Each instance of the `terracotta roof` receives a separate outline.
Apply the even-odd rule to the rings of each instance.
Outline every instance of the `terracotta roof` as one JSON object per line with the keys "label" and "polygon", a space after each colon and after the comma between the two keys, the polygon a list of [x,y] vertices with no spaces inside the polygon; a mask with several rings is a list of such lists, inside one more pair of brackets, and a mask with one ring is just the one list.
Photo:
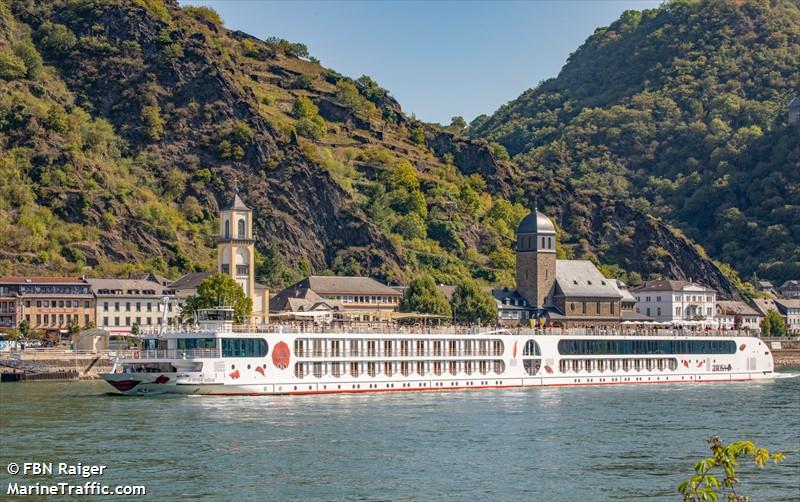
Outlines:
{"label": "terracotta roof", "polygon": [[0,277],[0,283],[7,284],[87,284],[84,279],[76,277]]}

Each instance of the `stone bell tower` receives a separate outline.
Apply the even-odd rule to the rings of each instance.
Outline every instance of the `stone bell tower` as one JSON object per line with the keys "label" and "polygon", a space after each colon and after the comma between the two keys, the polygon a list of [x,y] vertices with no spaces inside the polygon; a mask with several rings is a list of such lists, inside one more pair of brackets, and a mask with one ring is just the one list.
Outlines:
{"label": "stone bell tower", "polygon": [[550,303],[549,296],[552,292],[556,276],[556,235],[555,228],[551,220],[535,208],[521,222],[517,230],[516,265],[516,289],[527,301],[530,306],[541,309]]}
{"label": "stone bell tower", "polygon": [[252,210],[247,207],[237,193],[231,203],[220,210],[220,225],[218,243],[218,272],[232,277],[242,288],[247,298],[253,298],[255,291],[254,241],[252,231]]}

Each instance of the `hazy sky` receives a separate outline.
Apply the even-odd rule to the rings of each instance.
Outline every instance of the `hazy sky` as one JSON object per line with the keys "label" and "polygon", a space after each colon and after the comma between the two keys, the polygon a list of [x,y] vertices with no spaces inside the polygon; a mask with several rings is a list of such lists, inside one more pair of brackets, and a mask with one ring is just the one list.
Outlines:
{"label": "hazy sky", "polygon": [[598,26],[607,26],[625,10],[657,7],[661,0],[465,1],[336,1],[182,0],[183,4],[206,5],[218,11],[228,28],[240,30],[261,38],[275,36],[306,44],[311,55],[318,58],[324,66],[352,77],[368,74],[396,98],[406,112],[426,121],[449,123],[452,116],[461,115],[469,121],[483,113],[488,114],[540,81],[556,76],[568,57]]}

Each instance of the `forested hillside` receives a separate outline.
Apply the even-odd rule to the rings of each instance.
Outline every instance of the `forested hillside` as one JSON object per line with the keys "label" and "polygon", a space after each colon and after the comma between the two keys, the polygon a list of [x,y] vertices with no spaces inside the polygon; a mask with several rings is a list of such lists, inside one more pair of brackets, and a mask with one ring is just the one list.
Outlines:
{"label": "forested hillside", "polygon": [[569,179],[579,191],[607,199],[628,200],[634,206],[681,229],[690,238],[700,243],[712,258],[733,265],[745,278],[754,274],[779,281],[800,276],[800,126],[787,126],[787,103],[800,92],[800,10],[795,0],[676,0],[646,11],[627,11],[609,27],[598,29],[571,57],[558,76],[531,89],[490,116],[480,116],[471,125],[471,135],[502,143],[522,169],[549,180]]}
{"label": "forested hillside", "polygon": [[259,280],[276,287],[308,272],[366,274],[400,282],[419,272],[429,273],[438,282],[454,282],[470,277],[486,284],[513,286],[513,233],[518,222],[537,198],[540,207],[556,217],[564,244],[559,255],[591,258],[614,274],[632,280],[651,277],[698,278],[729,296],[736,294],[728,278],[688,240],[624,200],[602,196],[548,170],[521,172],[502,146],[466,136],[462,127],[425,124],[406,116],[390,94],[367,76],[353,79],[321,66],[302,45],[278,39],[261,40],[225,28],[214,10],[180,6],[172,0],[59,0],[48,2],[13,0],[0,4],[0,273],[84,273],[90,275],[121,275],[135,269],[153,269],[170,276],[213,267],[216,210],[237,191],[254,211]]}
{"label": "forested hillside", "polygon": [[[238,190],[255,212],[260,277],[276,285],[308,272],[364,273],[395,280],[407,279],[408,271],[431,269],[441,281],[476,275],[494,283],[510,281],[509,248],[516,223],[527,209],[490,194],[482,175],[464,176],[455,162],[464,152],[471,155],[470,169],[495,174],[492,189],[505,193],[512,164],[496,160],[484,142],[456,138],[404,117],[398,104],[370,78],[350,79],[319,65],[302,45],[277,39],[263,41],[225,29],[215,11],[156,0],[120,1],[82,0],[0,3],[2,75],[0,186],[2,273],[51,270],[116,275],[134,268],[155,268],[170,275],[213,266],[216,210]],[[425,145],[428,137],[453,153],[437,155]]]}

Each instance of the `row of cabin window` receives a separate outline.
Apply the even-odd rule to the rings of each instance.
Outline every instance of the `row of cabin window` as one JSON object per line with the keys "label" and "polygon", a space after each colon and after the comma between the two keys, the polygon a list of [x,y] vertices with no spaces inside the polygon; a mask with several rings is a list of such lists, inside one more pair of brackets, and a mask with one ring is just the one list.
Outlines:
{"label": "row of cabin window", "polygon": [[348,363],[340,362],[299,362],[295,364],[294,374],[298,379],[310,375],[319,378],[330,374],[334,377],[340,377],[347,374],[353,377],[357,377],[364,374],[374,378],[380,375],[389,377],[398,374],[405,376],[409,376],[413,374],[420,376],[431,374],[438,376],[446,374],[455,375],[462,373],[469,375],[476,372],[485,375],[491,372],[495,374],[503,374],[505,370],[505,362],[498,360],[483,360],[479,361],[418,361],[352,362]]}
{"label": "row of cabin window", "polygon": [[561,340],[558,344],[559,355],[629,355],[652,354],[735,354],[737,350],[735,341],[727,340],[632,340],[611,339],[607,340]]}
{"label": "row of cabin window", "polygon": [[569,360],[565,359],[560,361],[559,367],[560,373],[577,372],[584,371],[588,372],[597,371],[601,372],[606,371],[628,371],[632,370],[639,371],[651,371],[655,370],[662,371],[668,369],[675,372],[678,368],[678,359],[652,359],[621,359],[585,360],[581,359]]}
{"label": "row of cabin window", "polygon": [[378,356],[425,356],[429,355],[440,356],[487,355],[501,356],[504,351],[504,343],[500,340],[476,340],[472,339],[442,340],[374,340],[349,339],[345,340],[335,339],[296,339],[294,343],[294,352],[301,357],[336,357],[363,356],[373,357]]}

